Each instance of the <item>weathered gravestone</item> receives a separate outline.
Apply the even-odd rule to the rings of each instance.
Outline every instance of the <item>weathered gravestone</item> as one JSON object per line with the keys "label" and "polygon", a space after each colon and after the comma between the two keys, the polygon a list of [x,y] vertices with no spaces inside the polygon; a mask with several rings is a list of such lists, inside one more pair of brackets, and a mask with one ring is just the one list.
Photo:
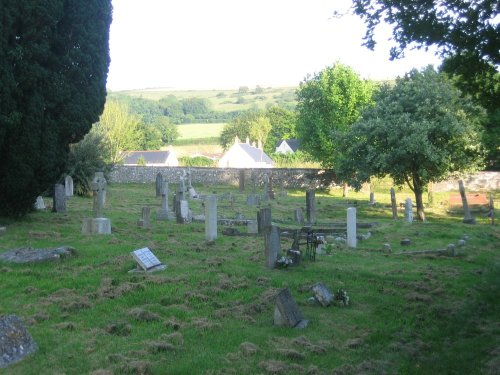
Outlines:
{"label": "weathered gravestone", "polygon": [[391,188],[390,190],[391,204],[392,212],[392,216],[394,220],[397,220],[398,216],[397,211],[396,197],[394,188]]}
{"label": "weathered gravestone", "polygon": [[93,180],[91,184],[91,188],[93,192],[93,218],[84,218],[82,224],[82,234],[111,234],[111,224],[110,219],[103,217],[103,209],[105,201],[105,195],[107,183],[102,172],[96,172]]}
{"label": "weathered gravestone", "polygon": [[17,362],[21,361],[24,357],[37,351],[38,347],[36,343],[25,327],[22,321],[15,315],[8,315],[6,316],[0,316],[0,368],[5,368]]}
{"label": "weathered gravestone", "polygon": [[155,184],[156,192],[156,197],[160,197],[162,195],[163,187],[163,177],[161,173],[157,173],[156,178]]}
{"label": "weathered gravestone", "polygon": [[192,218],[188,203],[186,200],[182,200],[177,203],[176,215],[176,219],[177,223],[183,224],[191,222]]}
{"label": "weathered gravestone", "polygon": [[274,325],[281,326],[286,326],[294,328],[304,328],[308,325],[308,320],[304,320],[303,316],[299,309],[297,304],[293,298],[288,288],[284,288],[278,293],[276,297],[276,306],[274,312]]}
{"label": "weathered gravestone", "polygon": [[263,208],[258,211],[257,213],[257,217],[258,233],[260,234],[264,234],[269,231],[272,224],[271,212],[271,208],[267,207],[268,208]]}
{"label": "weathered gravestone", "polygon": [[250,234],[258,234],[258,224],[256,220],[250,220],[248,221],[247,222],[247,233]]}
{"label": "weathered gravestone", "polygon": [[36,210],[44,210],[46,207],[42,196],[38,196],[36,200],[35,205],[34,205]]}
{"label": "weathered gravestone", "polygon": [[279,228],[275,226],[271,226],[271,229],[265,232],[265,252],[266,266],[271,269],[275,268],[277,259],[279,254],[281,253],[281,249],[280,236]]}
{"label": "weathered gravestone", "polygon": [[412,223],[413,221],[413,207],[412,202],[410,198],[407,198],[405,202],[405,218],[407,222]]}
{"label": "weathered gravestone", "polygon": [[147,207],[142,207],[141,212],[141,217],[138,221],[137,224],[139,227],[146,228],[151,228],[150,213],[150,207],[146,206]]}
{"label": "weathered gravestone", "polygon": [[65,193],[66,197],[72,197],[74,194],[74,185],[72,177],[69,175],[68,174],[65,178]]}
{"label": "weathered gravestone", "polygon": [[131,253],[133,257],[142,271],[153,272],[166,269],[166,265],[160,262],[159,260],[152,252],[149,248],[145,247],[137,250],[132,251]]}
{"label": "weathered gravestone", "polygon": [[459,180],[459,189],[462,201],[463,208],[464,212],[464,216],[463,223],[468,224],[475,224],[476,222],[474,218],[472,217],[470,209],[468,205],[467,199],[463,182],[462,180]]}
{"label": "weathered gravestone", "polygon": [[263,191],[262,198],[265,202],[266,201],[270,199],[269,194],[269,175],[267,174],[264,175],[263,186]]}
{"label": "weathered gravestone", "polygon": [[357,244],[357,240],[356,231],[357,227],[356,220],[356,208],[350,206],[347,210],[347,246],[352,248],[356,248]]}
{"label": "weathered gravestone", "polygon": [[310,226],[311,225],[316,223],[316,211],[315,194],[315,190],[309,190],[307,191],[306,192],[306,214],[307,222]]}
{"label": "weathered gravestone", "polygon": [[313,291],[315,300],[316,300],[323,306],[329,306],[332,302],[334,298],[334,296],[332,292],[322,283],[318,283],[312,286],[311,290]]}
{"label": "weathered gravestone", "polygon": [[209,195],[205,200],[205,237],[206,241],[214,241],[217,237],[217,195]]}
{"label": "weathered gravestone", "polygon": [[260,196],[256,194],[249,194],[247,197],[247,202],[246,200],[247,205],[259,205],[260,203]]}
{"label": "weathered gravestone", "polygon": [[304,216],[302,208],[298,208],[294,210],[294,220],[296,223],[301,225],[304,224]]}
{"label": "weathered gravestone", "polygon": [[376,201],[375,203],[374,192],[370,192],[370,198],[369,205],[371,206],[375,205]]}
{"label": "weathered gravestone", "polygon": [[280,182],[280,194],[279,194],[282,198],[287,196],[287,191],[285,189],[284,182],[282,179]]}
{"label": "weathered gravestone", "polygon": [[157,220],[162,221],[170,220],[169,219],[168,196],[168,183],[165,181],[163,181],[162,186],[162,192],[161,197],[162,195],[162,201],[161,208],[158,210],[157,215]]}
{"label": "weathered gravestone", "polygon": [[53,201],[53,212],[62,213],[66,212],[66,197],[64,185],[60,184],[55,184],[54,188]]}

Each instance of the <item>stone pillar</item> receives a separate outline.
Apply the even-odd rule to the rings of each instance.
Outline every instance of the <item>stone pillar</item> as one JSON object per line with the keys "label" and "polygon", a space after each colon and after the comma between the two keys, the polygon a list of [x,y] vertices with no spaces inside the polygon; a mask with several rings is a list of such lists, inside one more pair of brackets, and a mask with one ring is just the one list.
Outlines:
{"label": "stone pillar", "polygon": [[205,237],[206,241],[214,241],[217,237],[217,195],[209,195],[205,200]]}
{"label": "stone pillar", "polygon": [[306,215],[307,223],[311,225],[316,223],[316,213],[315,194],[315,190],[309,190],[307,191],[306,192]]}
{"label": "stone pillar", "polygon": [[156,189],[156,197],[160,197],[162,194],[163,177],[161,173],[158,173],[156,176],[156,181],[155,185]]}
{"label": "stone pillar", "polygon": [[410,223],[413,222],[413,210],[411,198],[407,198],[405,202],[405,217],[406,221]]}
{"label": "stone pillar", "polygon": [[60,184],[55,184],[54,188],[53,203],[53,212],[66,212],[66,197],[64,185]]}
{"label": "stone pillar", "polygon": [[68,174],[65,178],[65,193],[66,197],[72,197],[74,194],[74,186],[72,177],[69,175]]}
{"label": "stone pillar", "polygon": [[257,214],[258,229],[258,233],[260,234],[264,234],[269,231],[272,224],[271,215],[271,208],[262,208]]}
{"label": "stone pillar", "polygon": [[356,229],[356,208],[350,206],[347,210],[347,246],[352,248],[356,248],[357,244]]}
{"label": "stone pillar", "polygon": [[459,189],[462,201],[463,208],[464,212],[464,216],[463,223],[470,224],[475,224],[476,222],[474,218],[472,217],[471,212],[468,205],[467,198],[465,192],[465,190],[462,179],[458,181],[459,185]]}
{"label": "stone pillar", "polygon": [[394,188],[391,188],[390,191],[391,202],[392,212],[392,216],[394,220],[397,220],[398,216],[397,211],[396,197]]}
{"label": "stone pillar", "polygon": [[280,237],[279,228],[275,226],[271,226],[270,230],[266,231],[265,237],[265,252],[266,266],[271,269],[275,268],[277,258],[281,251]]}

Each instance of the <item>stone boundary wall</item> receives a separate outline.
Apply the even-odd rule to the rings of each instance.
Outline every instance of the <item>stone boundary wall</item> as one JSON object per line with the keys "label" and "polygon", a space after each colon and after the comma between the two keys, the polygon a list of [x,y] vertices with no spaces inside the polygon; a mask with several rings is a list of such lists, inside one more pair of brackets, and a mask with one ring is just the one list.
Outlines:
{"label": "stone boundary wall", "polygon": [[[262,186],[266,175],[272,175],[273,184],[275,189],[283,184],[284,187],[291,188],[323,188],[337,186],[334,173],[330,171],[318,169],[296,169],[274,168],[241,169],[235,168],[214,168],[190,167],[192,184],[202,184],[209,185],[228,184],[238,186],[240,169],[245,171],[245,184],[249,189],[252,185],[251,175],[254,174],[257,186]],[[183,172],[189,169],[186,167],[164,167],[142,166],[116,166],[110,174],[108,179],[110,183],[155,183],[157,173],[161,173],[169,183],[177,183]]]}
{"label": "stone boundary wall", "polygon": [[[273,181],[275,189],[282,185],[288,188],[323,188],[339,186],[334,173],[331,171],[319,169],[266,168],[249,169],[227,168],[213,168],[191,167],[191,173],[192,183],[209,185],[228,184],[238,186],[240,169],[245,171],[245,185],[250,188],[252,184],[251,175],[254,174],[258,187],[263,184],[264,176],[272,174]],[[116,166],[109,175],[109,183],[155,183],[157,173],[161,173],[169,183],[176,183],[187,167],[164,167],[142,166]],[[462,178],[467,191],[485,191],[500,190],[500,172],[478,172]],[[433,191],[440,192],[458,190],[458,178],[433,184]]]}

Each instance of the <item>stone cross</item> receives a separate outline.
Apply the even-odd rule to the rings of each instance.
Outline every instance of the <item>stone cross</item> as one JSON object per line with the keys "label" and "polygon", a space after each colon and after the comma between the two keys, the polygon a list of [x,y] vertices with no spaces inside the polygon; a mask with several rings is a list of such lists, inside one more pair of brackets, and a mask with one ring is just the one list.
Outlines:
{"label": "stone cross", "polygon": [[206,241],[214,241],[217,237],[217,195],[209,195],[205,200],[205,237]]}
{"label": "stone cross", "polygon": [[74,194],[74,186],[72,177],[69,175],[68,174],[65,178],[65,193],[66,197],[72,197]]}
{"label": "stone cross", "polygon": [[316,212],[315,195],[315,191],[316,190],[313,189],[306,191],[306,213],[307,223],[310,224],[315,224],[316,222]]}
{"label": "stone cross", "polygon": [[357,244],[357,240],[356,231],[357,227],[356,220],[356,208],[350,206],[347,210],[347,246],[352,248],[356,248]]}
{"label": "stone cross", "polygon": [[463,182],[464,181],[460,180],[458,181],[459,185],[459,189],[462,201],[463,208],[464,212],[464,216],[463,223],[470,224],[475,224],[476,222],[474,218],[472,217],[470,209],[468,205],[467,199]]}
{"label": "stone cross", "polygon": [[413,210],[411,198],[407,198],[405,202],[405,215],[406,221],[410,223],[413,222]]}
{"label": "stone cross", "polygon": [[191,169],[192,168],[188,167],[187,174],[188,185],[188,189],[189,189],[193,188],[192,183],[192,174]]}
{"label": "stone cross", "polygon": [[66,212],[66,197],[64,185],[60,184],[56,184],[54,187],[53,204],[53,212]]}
{"label": "stone cross", "polygon": [[397,220],[398,216],[397,211],[396,197],[394,188],[391,188],[390,191],[391,202],[392,214],[393,220]]}
{"label": "stone cross", "polygon": [[103,175],[99,175],[97,171],[91,184],[91,188],[93,192],[93,212],[95,218],[99,218],[103,216],[102,213],[104,205],[105,199],[105,191],[107,183]]}
{"label": "stone cross", "polygon": [[99,178],[97,179],[101,179],[103,184],[102,191],[102,200],[103,208],[106,202],[106,194],[107,182],[104,176],[104,173],[99,171],[100,172],[95,172],[94,177],[94,179]]}

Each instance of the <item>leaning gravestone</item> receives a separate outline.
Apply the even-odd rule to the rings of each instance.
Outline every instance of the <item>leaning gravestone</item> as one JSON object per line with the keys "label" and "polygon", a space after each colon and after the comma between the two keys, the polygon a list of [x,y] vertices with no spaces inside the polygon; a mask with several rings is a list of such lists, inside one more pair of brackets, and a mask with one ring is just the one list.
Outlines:
{"label": "leaning gravestone", "polygon": [[166,265],[162,264],[158,259],[152,252],[149,248],[145,247],[131,252],[132,255],[135,260],[140,268],[140,270],[148,272],[152,272],[165,269]]}
{"label": "leaning gravestone", "polygon": [[206,241],[214,241],[217,237],[217,195],[209,195],[205,200],[205,237]]}
{"label": "leaning gravestone", "polygon": [[28,355],[37,351],[38,347],[36,343],[26,329],[22,321],[15,315],[0,316],[0,368],[5,368],[21,360]]}
{"label": "leaning gravestone", "polygon": [[322,283],[317,283],[311,288],[314,294],[314,298],[323,306],[329,306],[333,300],[334,296],[332,292]]}
{"label": "leaning gravestone", "polygon": [[156,197],[160,197],[162,194],[163,188],[163,177],[161,173],[157,173],[156,178],[155,184],[156,192]]}
{"label": "leaning gravestone", "polygon": [[278,326],[286,326],[294,328],[305,328],[309,322],[303,318],[302,314],[299,309],[297,304],[293,298],[288,287],[280,291],[276,297],[276,306],[274,312],[274,324]]}
{"label": "leaning gravestone", "polygon": [[271,269],[275,268],[278,256],[281,252],[280,235],[279,228],[275,226],[271,226],[270,230],[265,232],[265,252],[266,266]]}
{"label": "leaning gravestone", "polygon": [[65,193],[66,197],[72,197],[74,194],[74,186],[72,177],[69,175],[68,174],[65,178]]}
{"label": "leaning gravestone", "polygon": [[54,187],[53,202],[53,212],[57,212],[58,213],[62,212],[66,212],[66,197],[64,185],[60,184],[56,184]]}
{"label": "leaning gravestone", "polygon": [[470,209],[468,205],[467,199],[463,182],[462,180],[459,180],[459,189],[462,201],[463,208],[464,212],[464,216],[463,223],[468,224],[475,224],[476,222],[474,218],[472,217]]}
{"label": "leaning gravestone", "polygon": [[306,214],[307,222],[309,225],[317,223],[316,222],[316,211],[315,194],[315,190],[310,190],[306,191]]}

